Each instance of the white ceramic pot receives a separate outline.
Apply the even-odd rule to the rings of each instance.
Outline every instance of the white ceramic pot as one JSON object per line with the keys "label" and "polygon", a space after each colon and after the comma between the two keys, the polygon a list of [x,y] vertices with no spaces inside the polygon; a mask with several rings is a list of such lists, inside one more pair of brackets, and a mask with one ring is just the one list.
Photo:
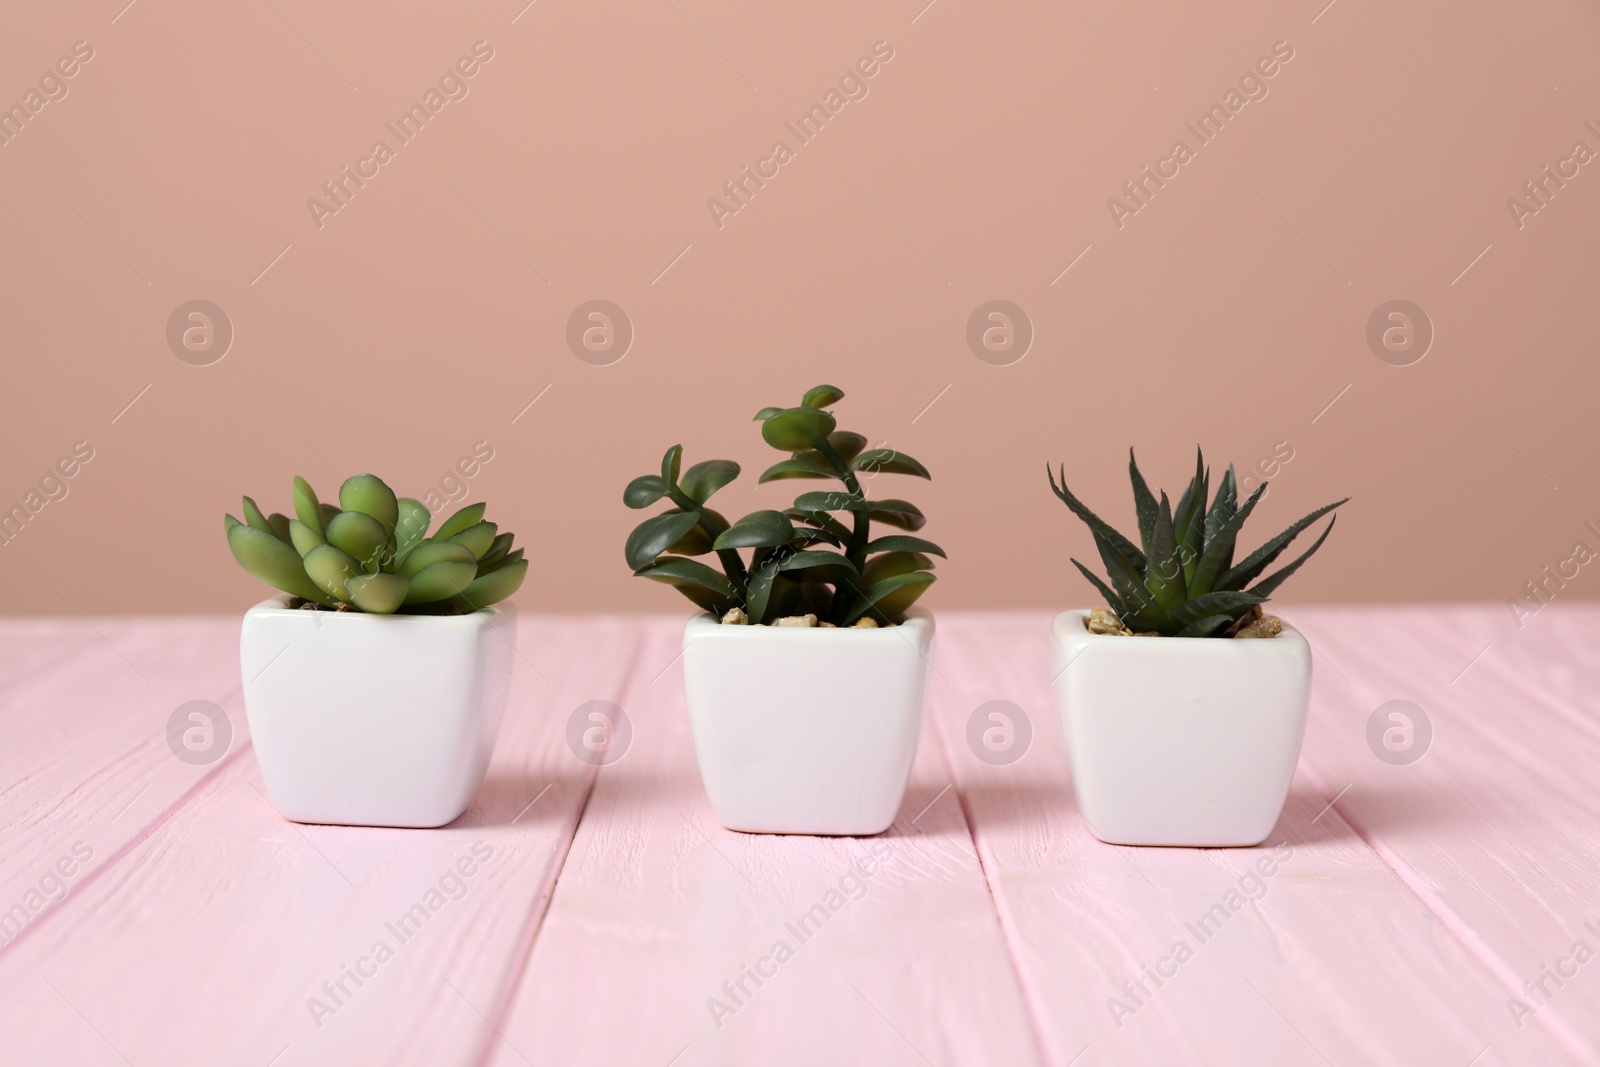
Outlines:
{"label": "white ceramic pot", "polygon": [[507,603],[462,616],[381,615],[290,609],[277,597],[247,611],[241,634],[241,662],[245,705],[254,747],[270,799],[285,817],[296,822],[434,828],[451,822],[465,810],[480,785],[493,750],[514,667],[515,608]]}
{"label": "white ceramic pot", "polygon": [[751,832],[870,836],[889,828],[899,810],[917,746],[934,628],[931,616],[919,612],[899,626],[870,629],[725,626],[708,614],[690,619],[684,631],[684,674],[691,731],[704,784],[717,818],[730,829]]}
{"label": "white ceramic pot", "polygon": [[1312,666],[1310,648],[1302,634],[1287,625],[1271,639],[1171,638],[1096,635],[1085,629],[1086,611],[1067,611],[1053,621],[1057,705],[1079,805],[1094,835],[1107,842],[1128,845],[1247,846],[1263,842],[1279,818],[1296,767],[1307,721]]}

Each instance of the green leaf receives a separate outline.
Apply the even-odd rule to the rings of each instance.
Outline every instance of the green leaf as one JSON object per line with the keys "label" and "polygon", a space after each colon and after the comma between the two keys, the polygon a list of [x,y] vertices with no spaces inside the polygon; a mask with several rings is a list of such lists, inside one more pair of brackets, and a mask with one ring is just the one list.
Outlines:
{"label": "green leaf", "polygon": [[653,474],[636,477],[625,488],[623,498],[625,505],[632,509],[640,509],[648,507],[667,495],[666,485],[659,476]]}
{"label": "green leaf", "polygon": [[389,533],[377,518],[356,510],[343,511],[326,525],[326,538],[329,544],[355,560],[364,567],[375,563],[388,542]]}
{"label": "green leaf", "polygon": [[1111,610],[1121,617],[1125,610],[1123,602],[1101,579],[1074,558],[1071,561],[1092,584],[1106,601]]}
{"label": "green leaf", "polygon": [[485,521],[473,525],[449,538],[447,543],[455,543],[467,546],[473,553],[475,560],[482,557],[491,547],[498,533],[498,524]]}
{"label": "green leaf", "polygon": [[1266,598],[1252,593],[1232,591],[1214,591],[1193,598],[1170,612],[1170,621],[1173,627],[1184,627],[1210,616],[1223,615],[1236,619],[1258,604],[1265,602]]}
{"label": "green leaf", "polygon": [[353,557],[331,544],[314,547],[303,559],[304,571],[328,597],[333,597],[346,602],[350,599],[346,584],[349,580],[363,574],[360,565]]}
{"label": "green leaf", "polygon": [[346,512],[359,512],[370,516],[383,525],[386,535],[394,530],[399,516],[396,496],[389,486],[376,476],[369,474],[359,474],[349,478],[342,484],[339,494],[340,508]]}
{"label": "green leaf", "polygon": [[903,551],[929,553],[947,558],[945,551],[933,542],[917,537],[902,535],[892,535],[873,540],[866,547],[866,554],[893,551]]}
{"label": "green leaf", "polygon": [[670,487],[678,484],[683,449],[680,443],[668,449],[663,457],[661,468],[661,479],[666,486]]}
{"label": "green leaf", "polygon": [[936,578],[931,572],[915,571],[883,579],[862,590],[840,622],[840,626],[849,626],[869,612],[880,622],[898,622],[910,606]]}
{"label": "green leaf", "polygon": [[733,481],[739,476],[741,469],[738,463],[725,459],[713,459],[694,464],[683,473],[680,486],[683,492],[698,503],[703,503],[720,489]]}
{"label": "green leaf", "polygon": [[508,566],[524,558],[524,549],[518,548],[497,560],[490,562],[480,561],[477,566],[477,574],[481,577],[503,567]]}
{"label": "green leaf", "polygon": [[529,561],[523,559],[505,565],[490,573],[477,578],[449,602],[458,610],[469,612],[484,608],[506,599],[515,593],[523,583],[529,568]]}
{"label": "green leaf", "polygon": [[926,524],[926,518],[920,510],[906,501],[894,499],[884,499],[870,502],[869,514],[872,519],[909,531],[916,531]]}
{"label": "green leaf", "polygon": [[672,585],[703,609],[720,615],[737,602],[736,594],[731,584],[723,574],[698,561],[681,557],[671,557],[635,570],[635,575]]}
{"label": "green leaf", "polygon": [[625,545],[625,556],[629,567],[636,571],[649,564],[687,534],[699,521],[696,513],[676,511],[654,516],[638,525],[630,534]]}
{"label": "green leaf", "polygon": [[1145,480],[1139,471],[1134,456],[1134,451],[1130,447],[1129,456],[1129,474],[1132,485],[1143,551],[1148,557],[1155,553],[1154,547],[1159,510],[1157,503]]}
{"label": "green leaf", "polygon": [[701,555],[712,551],[713,540],[703,522],[697,522],[681,538],[666,549],[667,553],[689,556]]}
{"label": "green leaf", "polygon": [[418,545],[424,541],[432,517],[427,507],[414,498],[398,498],[397,503],[398,518],[394,531],[396,546],[396,560],[402,560]]}
{"label": "green leaf", "polygon": [[446,541],[466,529],[482,521],[487,505],[481,502],[466,506],[455,512],[439,527],[430,540],[437,542]]}
{"label": "green leaf", "polygon": [[258,531],[277,537],[276,533],[264,515],[251,497],[246,496],[242,498],[243,513],[247,524]]}
{"label": "green leaf", "polygon": [[302,558],[313,548],[327,543],[322,534],[317,530],[302,522],[297,519],[290,522],[290,539],[293,546]]}
{"label": "green leaf", "polygon": [[925,555],[915,552],[889,552],[876,555],[867,561],[861,572],[861,586],[866,587],[893,576],[918,571],[928,570],[933,562]]}
{"label": "green leaf", "polygon": [[754,417],[754,421],[762,421],[773,416],[781,413],[784,409],[780,407],[769,406],[761,409]]}
{"label": "green leaf", "polygon": [[841,459],[847,463],[852,460],[864,450],[868,442],[866,438],[861,434],[849,431],[834,431],[828,435],[828,442]]}
{"label": "green leaf", "polygon": [[1063,466],[1061,484],[1057,486],[1055,473],[1047,467],[1052,491],[1083,521],[1088,525],[1093,533],[1106,539],[1116,551],[1128,569],[1142,572],[1145,566],[1145,556],[1141,550],[1079,501],[1066,486]]}
{"label": "green leaf", "polygon": [[813,491],[800,494],[795,500],[794,508],[804,512],[821,513],[839,510],[862,511],[870,507],[866,498],[842,491]]}
{"label": "green leaf", "polygon": [[497,534],[487,551],[475,561],[480,571],[494,563],[509,552],[514,541],[514,534],[507,532]]}
{"label": "green leaf", "polygon": [[819,409],[826,408],[842,399],[845,395],[843,391],[832,385],[820,385],[807,391],[802,400],[802,406]]}
{"label": "green leaf", "polygon": [[1292,540],[1321,517],[1347,502],[1349,497],[1332,504],[1319,508],[1296,522],[1284,531],[1264,544],[1241,562],[1227,571],[1216,583],[1217,589],[1242,589],[1277,558]]}
{"label": "green leaf", "polygon": [[827,530],[806,526],[797,526],[795,530],[795,536],[792,542],[797,544],[826,543],[838,546],[843,543],[843,538]]}
{"label": "green leaf", "polygon": [[[1143,577],[1129,566],[1115,544],[1098,530],[1093,536],[1107,574],[1123,603],[1125,611],[1119,613],[1131,627],[1141,630],[1158,630],[1164,624],[1166,613],[1159,607],[1150,591],[1144,584]],[[1131,624],[1134,618],[1140,623],[1136,628]]]}
{"label": "green leaf", "polygon": [[469,561],[454,560],[434,562],[420,569],[409,578],[409,589],[404,598],[404,604],[432,603],[452,598],[468,589],[477,576],[477,566]]}
{"label": "green leaf", "polygon": [[463,544],[452,542],[430,543],[419,546],[401,562],[398,572],[401,576],[411,578],[427,567],[441,563],[448,562],[473,564],[476,570],[475,558],[470,548]]}
{"label": "green leaf", "polygon": [[1232,624],[1235,619],[1225,614],[1220,614],[1205,617],[1189,624],[1171,636],[1191,638],[1206,638],[1213,637],[1219,631]]}
{"label": "green leaf", "polygon": [[1183,564],[1186,586],[1192,579],[1203,548],[1203,521],[1208,501],[1208,487],[1209,477],[1203,465],[1203,455],[1197,447],[1197,464],[1195,473],[1179,502],[1175,515],[1175,533],[1178,539],[1180,558]]}
{"label": "green leaf", "polygon": [[824,550],[804,550],[794,552],[783,559],[778,568],[782,572],[786,573],[810,570],[818,568],[827,568],[831,571],[838,571],[853,578],[859,576],[859,572],[853,563],[842,553]]}
{"label": "green leaf", "polygon": [[1147,550],[1148,554],[1145,575],[1145,584],[1161,607],[1170,611],[1186,600],[1187,593],[1174,530],[1170,502],[1163,491]]}
{"label": "green leaf", "polygon": [[373,575],[363,575],[350,579],[347,583],[347,589],[352,603],[364,612],[372,614],[392,614],[405,601],[410,584],[407,579],[395,574],[380,573]]}
{"label": "green leaf", "polygon": [[[1264,481],[1251,495],[1244,505],[1230,515],[1227,511],[1219,512],[1215,504],[1207,519],[1207,538],[1189,590],[1191,597],[1213,591],[1218,576],[1228,568],[1238,533],[1269,485]],[[1232,477],[1231,467],[1217,498],[1220,503]],[[1213,515],[1217,522],[1213,526]]]}
{"label": "green leaf", "polygon": [[783,513],[773,510],[763,510],[750,513],[737,521],[731,527],[716,538],[712,547],[717,550],[751,547],[769,547],[787,544],[794,536],[795,531],[792,522]]}
{"label": "green leaf", "polygon": [[794,507],[785,510],[784,514],[791,519],[817,527],[841,540],[847,540],[851,535],[851,531],[843,524],[824,511]]}
{"label": "green leaf", "polygon": [[235,521],[227,533],[230,550],[241,567],[254,576],[281,591],[300,598],[331,606],[339,603],[313,582],[307,574],[299,554],[275,536]]}
{"label": "green leaf", "polygon": [[782,451],[793,452],[815,448],[833,432],[836,426],[833,416],[824,411],[808,407],[798,407],[785,410],[766,419],[762,427],[763,438],[770,445]]}
{"label": "green leaf", "polygon": [[1286,566],[1263,579],[1251,588],[1250,592],[1263,596],[1269,595],[1285,580],[1289,577],[1314,553],[1319,549],[1330,533],[1337,520],[1335,515],[1310,549]]}
{"label": "green leaf", "polygon": [[923,464],[909,456],[891,449],[873,449],[860,454],[851,461],[852,467],[858,471],[870,473],[894,473],[912,475],[931,480],[931,476]]}
{"label": "green leaf", "polygon": [[319,537],[325,537],[320,504],[314,490],[304,478],[296,476],[293,482],[292,497],[295,511],[299,521],[316,532]]}
{"label": "green leaf", "polygon": [[292,543],[290,532],[290,520],[281,513],[275,512],[267,516],[267,521],[275,536],[286,543]]}
{"label": "green leaf", "polygon": [[793,458],[775,463],[760,475],[758,485],[776,480],[794,478],[837,478],[837,472],[830,466],[818,460],[805,458]]}
{"label": "green leaf", "polygon": [[779,574],[779,562],[768,554],[762,554],[751,568],[746,587],[746,598],[744,607],[751,624],[767,622],[772,593]]}

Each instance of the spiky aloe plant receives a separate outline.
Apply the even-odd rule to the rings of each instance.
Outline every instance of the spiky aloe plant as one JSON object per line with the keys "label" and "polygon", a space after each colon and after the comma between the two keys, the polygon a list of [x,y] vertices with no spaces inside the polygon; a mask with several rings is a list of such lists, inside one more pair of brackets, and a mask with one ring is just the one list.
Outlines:
{"label": "spiky aloe plant", "polygon": [[[765,442],[790,455],[761,474],[760,483],[793,478],[837,479],[844,490],[801,493],[787,510],[757,510],[733,523],[707,505],[710,496],[740,475],[740,465],[727,459],[707,460],[681,471],[682,447],[674,444],[663,457],[661,473],[636,477],[624,490],[624,504],[638,510],[668,499],[671,509],[644,521],[627,538],[626,559],[635,574],[672,585],[695,604],[718,615],[738,606],[754,625],[793,615],[813,614],[832,625],[849,626],[864,618],[895,625],[933,581],[931,555],[945,556],[937,544],[909,535],[872,536],[873,520],[907,531],[919,530],[926,521],[921,511],[905,500],[868,498],[859,476],[881,472],[931,477],[922,463],[891,449],[867,449],[864,435],[840,430],[828,409],[845,396],[837,387],[822,385],[806,391],[798,408],[768,407],[757,413]],[[715,552],[722,572],[690,557]],[[751,549],[748,561],[739,553]]]}
{"label": "spiky aloe plant", "polygon": [[347,479],[340,488],[338,508],[321,502],[306,480],[296,476],[293,485],[294,520],[278,513],[264,516],[250,496],[242,499],[245,523],[225,515],[225,531],[235,559],[249,573],[295,598],[296,606],[314,606],[379,614],[456,614],[470,612],[509,597],[521,584],[529,567],[521,549],[512,550],[513,534],[499,532],[495,523],[482,521],[486,505],[478,502],[453,513],[430,538],[426,536],[432,513],[416,499],[400,498],[378,477],[363,473]]}
{"label": "spiky aloe plant", "polygon": [[1142,550],[1092,512],[1067,489],[1063,468],[1060,486],[1047,466],[1052,491],[1089,527],[1111,583],[1111,588],[1076,559],[1072,560],[1128,628],[1136,632],[1183,637],[1218,637],[1261,604],[1324,543],[1336,520],[1335,516],[1308,551],[1286,566],[1256,581],[1297,535],[1350,498],[1314,510],[1234,565],[1236,536],[1268,486],[1264,481],[1241,506],[1231,464],[1209,504],[1210,473],[1198,449],[1195,474],[1174,510],[1164,491],[1157,502],[1139,471],[1131,449],[1129,464]]}

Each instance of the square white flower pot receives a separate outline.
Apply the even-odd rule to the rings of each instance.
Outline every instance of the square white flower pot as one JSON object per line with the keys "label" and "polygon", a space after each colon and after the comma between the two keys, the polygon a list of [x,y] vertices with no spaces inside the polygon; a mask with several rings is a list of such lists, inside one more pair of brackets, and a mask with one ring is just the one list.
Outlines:
{"label": "square white flower pot", "polygon": [[433,828],[451,822],[465,810],[481,783],[496,741],[514,667],[515,607],[505,604],[460,616],[377,615],[287,608],[282,597],[258,604],[245,614],[241,637],[241,662],[245,705],[254,748],[270,800],[285,817],[295,822]]}
{"label": "square white flower pot", "polygon": [[1302,634],[1286,625],[1277,637],[1266,639],[1136,637],[1092,634],[1085,627],[1086,611],[1067,611],[1053,621],[1057,705],[1079,805],[1094,835],[1107,842],[1128,845],[1247,846],[1263,842],[1279,818],[1297,764],[1307,719],[1312,668],[1310,648]]}
{"label": "square white flower pot", "polygon": [[684,631],[684,669],[689,718],[700,771],[714,811],[724,826],[737,831],[826,835],[872,835],[889,828],[900,808],[918,742],[934,627],[931,616],[916,613],[902,625],[872,629],[723,625],[709,614],[691,618]]}

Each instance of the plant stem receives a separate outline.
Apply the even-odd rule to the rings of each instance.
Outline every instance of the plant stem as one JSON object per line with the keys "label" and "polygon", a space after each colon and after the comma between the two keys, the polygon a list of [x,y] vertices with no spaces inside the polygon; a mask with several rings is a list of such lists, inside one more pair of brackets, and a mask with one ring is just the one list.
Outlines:
{"label": "plant stem", "polygon": [[[865,564],[866,550],[870,537],[870,512],[864,507],[853,511],[853,529],[845,553],[859,574]],[[836,476],[841,479],[850,495],[865,505],[865,495],[853,470],[842,458],[825,437],[817,443],[817,451],[835,468]],[[844,586],[835,586],[835,595],[829,609],[830,620],[838,624],[848,612],[851,599],[857,591],[846,578]]]}
{"label": "plant stem", "polygon": [[[697,515],[698,523],[712,541],[728,529],[727,525],[710,514],[703,506],[674,485],[668,489],[668,497],[684,511],[692,511]],[[716,550],[726,576],[733,587],[742,606],[748,600],[748,576],[743,561],[735,549]]]}

